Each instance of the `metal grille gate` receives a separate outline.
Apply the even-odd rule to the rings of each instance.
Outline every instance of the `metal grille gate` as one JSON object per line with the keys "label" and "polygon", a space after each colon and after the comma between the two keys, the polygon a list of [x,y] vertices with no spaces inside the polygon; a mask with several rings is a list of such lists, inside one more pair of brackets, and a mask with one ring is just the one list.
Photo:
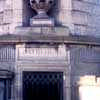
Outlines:
{"label": "metal grille gate", "polygon": [[61,72],[23,72],[23,100],[63,100],[63,73]]}

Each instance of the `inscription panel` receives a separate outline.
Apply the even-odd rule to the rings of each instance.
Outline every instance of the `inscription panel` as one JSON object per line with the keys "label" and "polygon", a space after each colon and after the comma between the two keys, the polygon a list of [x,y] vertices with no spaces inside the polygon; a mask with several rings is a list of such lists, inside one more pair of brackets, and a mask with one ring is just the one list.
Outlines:
{"label": "inscription panel", "polygon": [[[34,59],[39,59],[43,60],[44,59],[48,60],[51,59],[66,59],[66,57],[67,53],[70,53],[68,52],[66,52],[66,47],[64,46],[58,46],[57,48],[55,47],[30,47],[26,48],[24,47],[20,47],[17,49],[18,57],[19,61],[21,59],[31,59],[36,58]],[[44,58],[42,59],[40,58]]]}

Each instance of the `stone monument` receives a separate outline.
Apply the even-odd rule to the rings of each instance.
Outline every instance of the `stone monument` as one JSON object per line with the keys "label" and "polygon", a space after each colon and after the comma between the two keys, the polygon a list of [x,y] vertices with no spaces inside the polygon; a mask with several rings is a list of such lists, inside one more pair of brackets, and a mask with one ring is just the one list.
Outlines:
{"label": "stone monument", "polygon": [[37,15],[30,19],[30,25],[32,26],[36,26],[40,27],[45,26],[54,26],[54,19],[49,17],[47,14],[48,10],[52,7],[53,3],[53,0],[30,0],[30,4],[33,10],[34,9],[37,13]]}

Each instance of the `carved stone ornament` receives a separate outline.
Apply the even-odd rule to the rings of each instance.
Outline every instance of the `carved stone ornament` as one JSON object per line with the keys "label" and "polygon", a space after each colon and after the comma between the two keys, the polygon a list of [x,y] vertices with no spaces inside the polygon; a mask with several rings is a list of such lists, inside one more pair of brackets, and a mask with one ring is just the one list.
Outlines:
{"label": "carved stone ornament", "polygon": [[53,24],[53,21],[49,18],[47,14],[46,14],[53,4],[53,0],[30,0],[30,4],[33,10],[34,9],[37,13],[37,15],[32,18],[31,21],[31,26],[34,26],[35,24],[39,25],[39,23],[42,25],[48,25]]}

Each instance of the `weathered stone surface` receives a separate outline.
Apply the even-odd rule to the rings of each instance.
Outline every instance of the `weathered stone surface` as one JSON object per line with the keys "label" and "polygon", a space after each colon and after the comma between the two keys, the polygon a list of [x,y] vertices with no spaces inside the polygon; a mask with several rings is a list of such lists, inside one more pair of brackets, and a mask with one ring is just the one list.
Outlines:
{"label": "weathered stone surface", "polygon": [[[78,27],[80,27],[78,30],[75,26],[75,32],[76,34],[87,35],[91,35],[95,36],[98,35],[99,37],[99,33],[100,31],[97,25],[99,25],[100,14],[99,13],[100,8],[99,5],[99,1],[95,0],[88,0],[80,1],[74,0],[76,1],[73,0],[72,3],[72,8],[74,13],[76,13],[75,17],[74,15],[73,17],[73,21],[76,26],[78,23]],[[86,29],[85,32],[82,28],[81,30],[82,25],[86,25]],[[76,17],[76,16],[80,16],[81,17]],[[86,17],[84,17],[85,14]],[[77,29],[77,33],[76,31]]]}
{"label": "weathered stone surface", "polygon": [[[41,34],[47,35],[51,34],[53,37],[53,35],[62,36],[68,36],[70,34],[70,30],[66,27],[20,27],[16,28],[15,32],[16,36],[18,34],[23,35],[33,35],[31,34],[37,35],[41,35],[39,34],[43,35]],[[22,34],[20,34],[20,33],[21,33]]]}
{"label": "weathered stone surface", "polygon": [[[0,61],[0,69],[3,70],[8,70],[13,71],[15,72],[15,76],[11,86],[12,90],[12,95],[11,100],[23,100],[22,91],[22,75],[23,71],[59,71],[63,72],[64,88],[64,100],[87,100],[87,98],[84,98],[84,95],[88,94],[89,97],[88,93],[92,93],[91,98],[96,99],[92,96],[98,96],[99,100],[100,100],[99,96],[100,90],[100,77],[99,79],[100,73],[99,69],[100,63],[100,40],[99,36],[100,32],[100,0],[59,0],[61,1],[54,0],[56,5],[52,8],[52,12],[48,12],[49,15],[55,19],[56,25],[58,25],[61,27],[29,27],[29,22],[29,21],[31,17],[36,15],[35,14],[32,10],[28,4],[28,0],[0,0],[0,45],[10,44],[11,46],[12,44],[16,45],[15,51],[14,60],[10,59],[10,61],[6,61],[5,63],[5,58],[9,58],[13,55],[13,51],[12,50],[9,56],[6,55],[9,50],[2,47],[0,49],[0,57],[3,58],[3,61]],[[31,47],[26,45],[26,43],[33,44],[31,45],[35,44],[35,47]],[[28,27],[17,27],[16,29],[16,26],[28,26]],[[43,49],[43,43],[47,46]],[[37,43],[40,44],[38,48]],[[51,45],[55,46],[53,47],[49,46]],[[89,91],[87,94],[87,90],[89,90]]]}
{"label": "weathered stone surface", "polygon": [[54,20],[49,18],[47,19],[37,19],[31,18],[30,21],[30,25],[34,27],[37,27],[35,26],[40,27],[38,26],[42,27],[49,26],[50,27],[54,27]]}
{"label": "weathered stone surface", "polygon": [[[100,2],[97,0],[89,0],[80,1],[74,0],[72,1],[66,0],[66,3],[65,0],[62,0],[61,3],[57,2],[57,4],[54,8],[52,14],[51,14],[54,19],[56,23],[61,25],[68,26],[72,34],[84,35],[88,35],[99,36],[99,31],[100,33],[99,26],[98,28],[99,24],[100,14],[99,15],[100,9],[99,4]],[[1,0],[0,3],[1,6],[0,11],[2,12],[1,17],[0,17],[2,21],[0,21],[1,23],[3,28],[0,29],[1,31],[1,33],[9,33],[7,32],[13,33],[16,26],[28,25],[30,17],[33,16],[30,14],[33,13],[34,16],[34,12],[29,13],[31,12],[28,11],[31,10],[27,4],[29,2],[24,1],[24,3],[22,0],[18,1],[14,0],[10,0],[9,2],[5,0],[6,1]],[[7,23],[7,25],[4,25],[3,24],[3,23]],[[9,28],[6,31],[6,26]],[[82,25],[86,25],[85,27]],[[15,4],[19,3],[18,4],[18,5]],[[8,24],[9,23],[11,24]]]}

